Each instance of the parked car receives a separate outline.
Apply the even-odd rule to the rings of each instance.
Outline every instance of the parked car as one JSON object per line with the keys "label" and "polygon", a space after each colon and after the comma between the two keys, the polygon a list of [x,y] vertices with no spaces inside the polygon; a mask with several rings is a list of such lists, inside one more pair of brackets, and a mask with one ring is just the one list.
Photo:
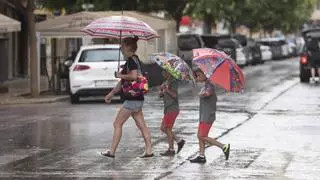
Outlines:
{"label": "parked car", "polygon": [[247,64],[256,65],[254,64],[262,63],[261,60],[261,54],[260,50],[259,45],[257,45],[255,41],[251,39],[248,39],[245,35],[239,34],[235,34],[231,37],[237,39],[243,48],[244,53],[247,59]]}
{"label": "parked car", "polygon": [[305,45],[303,49],[301,54],[299,63],[300,65],[300,82],[309,82],[310,80],[311,75],[310,71],[311,67],[310,60],[319,60],[320,58],[320,46],[319,48],[320,40],[320,28],[316,28],[312,29],[309,29],[305,30],[302,32],[303,36],[305,39]]}
{"label": "parked car", "polygon": [[281,38],[266,38],[268,39],[263,39],[259,41],[262,45],[265,45],[270,47],[272,52],[273,58],[274,60],[281,59],[289,57],[290,53],[289,52],[289,46],[286,41],[285,39]]}
{"label": "parked car", "polygon": [[231,58],[233,58],[237,64],[242,65],[247,65],[248,63],[247,59],[249,58],[245,53],[245,51],[243,47],[241,45],[238,40],[231,38],[230,35],[225,35],[216,34],[212,35],[202,35],[201,37],[206,47],[218,49],[223,51],[227,54],[231,56]]}
{"label": "parked car", "polygon": [[289,49],[289,56],[294,57],[296,57],[298,54],[298,49],[295,39],[289,39],[285,42],[287,42]]}
{"label": "parked car", "polygon": [[204,43],[201,38],[198,34],[191,34],[185,33],[187,34],[178,34],[177,36],[178,52],[178,56],[182,58],[191,66],[192,66],[193,53],[192,49],[201,48],[205,47],[204,44]]}
{"label": "parked car", "polygon": [[300,55],[302,53],[305,43],[305,41],[303,37],[297,37],[295,40],[297,47],[297,55]]}
{"label": "parked car", "polygon": [[292,52],[290,52],[290,47],[287,42],[287,41],[283,39],[279,39],[278,41],[281,47],[282,53],[283,58],[286,58],[290,56]]}
{"label": "parked car", "polygon": [[201,35],[201,38],[204,43],[204,46],[208,48],[219,49],[223,51],[229,55],[234,59],[236,58],[236,49],[233,42],[232,42],[228,44],[228,40],[230,40],[230,36],[229,35],[211,34],[213,35],[209,34],[211,35]]}
{"label": "parked car", "polygon": [[276,60],[277,59],[282,59],[283,57],[282,50],[281,46],[279,42],[271,39],[262,39],[258,40],[259,41],[257,42],[261,45],[270,47],[272,54],[272,59]]}
{"label": "parked car", "polygon": [[261,64],[264,63],[264,59],[262,57],[261,47],[256,41],[252,39],[248,39],[247,44],[247,46],[250,50],[250,52],[252,56],[252,63],[253,65],[257,64]]}
{"label": "parked car", "polygon": [[[73,63],[69,68],[70,86],[70,97],[71,103],[78,103],[80,97],[85,96],[95,96],[104,95],[111,91],[117,84],[120,80],[115,78],[114,72],[117,71],[119,55],[119,45],[90,45],[88,46],[82,46],[79,51]],[[121,63],[123,63],[123,57],[121,53],[120,58]]]}
{"label": "parked car", "polygon": [[267,61],[272,60],[272,55],[271,48],[268,46],[261,45],[260,47],[262,59],[263,62]]}

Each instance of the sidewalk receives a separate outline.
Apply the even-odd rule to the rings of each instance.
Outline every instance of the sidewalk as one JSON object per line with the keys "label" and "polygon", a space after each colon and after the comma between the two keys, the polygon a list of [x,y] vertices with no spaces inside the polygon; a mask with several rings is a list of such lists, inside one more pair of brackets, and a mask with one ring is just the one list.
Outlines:
{"label": "sidewalk", "polygon": [[[53,95],[48,93],[44,93],[37,98],[32,98],[26,95],[30,94],[30,79],[28,78],[18,78],[16,79],[7,81],[3,84],[7,86],[10,92],[6,93],[0,93],[0,105],[21,104],[43,103],[47,103],[65,100],[69,97],[65,95]],[[41,92],[45,92],[48,91],[49,87],[46,77],[42,76],[40,80],[40,88]]]}

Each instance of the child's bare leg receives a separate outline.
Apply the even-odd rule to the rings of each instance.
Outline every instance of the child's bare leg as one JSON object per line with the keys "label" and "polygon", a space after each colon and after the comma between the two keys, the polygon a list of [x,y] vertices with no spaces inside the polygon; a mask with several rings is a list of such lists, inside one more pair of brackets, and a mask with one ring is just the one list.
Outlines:
{"label": "child's bare leg", "polygon": [[174,150],[174,135],[171,128],[166,128],[166,132],[168,139],[169,148],[170,150]]}
{"label": "child's bare leg", "polygon": [[223,144],[215,139],[214,139],[210,137],[203,137],[204,140],[211,145],[217,146],[218,147],[222,149],[223,149],[224,145],[225,144]]}
{"label": "child's bare leg", "polygon": [[315,76],[315,70],[316,72],[315,68],[311,68],[311,77],[314,78]]}
{"label": "child's bare leg", "polygon": [[199,155],[201,156],[205,156],[205,139],[204,141],[203,137],[198,137],[199,143]]}
{"label": "child's bare leg", "polygon": [[179,138],[177,137],[173,131],[172,132],[173,139],[175,142],[179,142]]}

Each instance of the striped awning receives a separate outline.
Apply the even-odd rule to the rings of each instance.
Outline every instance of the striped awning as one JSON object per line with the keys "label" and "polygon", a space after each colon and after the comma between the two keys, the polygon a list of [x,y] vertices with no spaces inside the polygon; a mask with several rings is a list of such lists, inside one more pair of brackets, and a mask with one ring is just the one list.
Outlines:
{"label": "striped awning", "polygon": [[21,23],[18,21],[4,15],[0,13],[0,33],[6,33],[20,31],[21,29]]}

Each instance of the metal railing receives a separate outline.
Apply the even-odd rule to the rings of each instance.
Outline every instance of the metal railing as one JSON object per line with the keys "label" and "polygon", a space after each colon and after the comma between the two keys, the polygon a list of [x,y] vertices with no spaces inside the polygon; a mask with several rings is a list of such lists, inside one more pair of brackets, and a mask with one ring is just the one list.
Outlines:
{"label": "metal railing", "polygon": [[[49,87],[50,90],[57,94],[65,93],[69,92],[69,73],[68,69],[64,64],[64,63],[67,58],[68,57],[60,56],[49,57],[47,56],[42,56],[40,59],[41,63],[40,64],[40,68],[41,74],[46,76],[48,81]],[[52,64],[51,65],[50,67],[48,63]]]}

